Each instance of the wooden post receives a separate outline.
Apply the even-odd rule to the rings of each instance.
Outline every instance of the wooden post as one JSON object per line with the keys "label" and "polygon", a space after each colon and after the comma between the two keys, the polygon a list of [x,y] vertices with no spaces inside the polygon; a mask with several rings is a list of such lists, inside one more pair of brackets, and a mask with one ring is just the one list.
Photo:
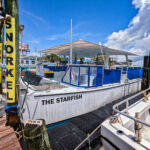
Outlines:
{"label": "wooden post", "polygon": [[[5,0],[5,9],[7,14],[14,18],[15,18],[15,39],[14,37],[15,41],[15,48],[14,48],[16,56],[14,57],[16,57],[16,61],[14,62],[15,64],[15,72],[16,70],[15,77],[16,77],[15,80],[15,86],[11,88],[15,88],[15,93],[16,91],[15,98],[15,102],[13,103],[8,103],[8,106],[11,106],[18,103],[19,97],[19,22],[18,5],[18,0]],[[14,125],[18,123],[19,123],[19,119],[17,114],[9,112],[8,113],[8,117],[7,115],[8,122],[6,122],[10,125]],[[7,100],[8,102],[8,97]]]}
{"label": "wooden post", "polygon": [[[3,61],[3,40],[4,34],[3,25],[1,25],[0,28],[0,63],[4,62]],[[0,68],[0,94],[2,94],[2,74],[3,76],[2,68]],[[1,23],[3,24],[2,21]]]}
{"label": "wooden post", "polygon": [[150,80],[150,76],[149,78],[150,74],[150,56],[144,56],[144,61],[143,68],[143,72],[142,85],[142,90],[144,90],[148,88],[149,88]]}
{"label": "wooden post", "polygon": [[[3,39],[4,35],[3,24],[3,20],[0,20],[0,63],[4,62],[3,61],[3,41],[4,37]],[[2,94],[2,68],[0,68],[0,94]],[[0,0],[0,13],[2,13],[3,9],[2,11],[3,8],[2,1]]]}
{"label": "wooden post", "polygon": [[28,149],[29,150],[48,150],[52,149],[50,147],[48,135],[46,129],[45,121],[43,120],[27,120],[24,130],[24,137],[26,141]]}

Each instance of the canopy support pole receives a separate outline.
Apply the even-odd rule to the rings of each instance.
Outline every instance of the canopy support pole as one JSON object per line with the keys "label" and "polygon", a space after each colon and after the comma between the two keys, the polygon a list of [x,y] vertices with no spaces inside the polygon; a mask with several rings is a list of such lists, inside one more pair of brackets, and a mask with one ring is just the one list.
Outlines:
{"label": "canopy support pole", "polygon": [[126,55],[126,57],[127,69],[129,66],[128,59],[128,55]]}
{"label": "canopy support pole", "polygon": [[106,52],[105,59],[105,68],[108,69],[109,69],[109,56]]}
{"label": "canopy support pole", "polygon": [[72,64],[72,18],[70,21],[70,64]]}

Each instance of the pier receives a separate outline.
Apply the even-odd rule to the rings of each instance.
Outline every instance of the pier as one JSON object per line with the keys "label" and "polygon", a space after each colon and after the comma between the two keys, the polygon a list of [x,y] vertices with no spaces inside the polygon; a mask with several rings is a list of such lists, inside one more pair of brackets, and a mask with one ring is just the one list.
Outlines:
{"label": "pier", "polygon": [[6,124],[6,116],[2,116],[4,117],[0,118],[0,149],[3,150],[22,150],[22,149],[19,142],[15,132],[13,128],[9,126],[4,125]]}

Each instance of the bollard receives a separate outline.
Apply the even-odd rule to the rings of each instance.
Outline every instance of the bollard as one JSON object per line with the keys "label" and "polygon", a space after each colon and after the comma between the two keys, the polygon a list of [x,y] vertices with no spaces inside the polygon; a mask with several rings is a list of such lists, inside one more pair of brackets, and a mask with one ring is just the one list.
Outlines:
{"label": "bollard", "polygon": [[129,104],[128,100],[127,102],[126,100],[126,109],[125,113],[129,114],[128,108]]}
{"label": "bollard", "polygon": [[[139,144],[141,142],[142,138],[142,130],[141,130],[143,126],[142,124],[136,121],[135,122],[135,142],[136,140]],[[135,118],[140,120],[141,119],[139,113],[140,112],[136,112],[135,114]]]}
{"label": "bollard", "polygon": [[89,138],[90,134],[88,134],[89,140],[88,138],[89,150],[91,150],[90,138],[90,136]]}
{"label": "bollard", "polygon": [[28,150],[48,150],[52,149],[50,147],[48,135],[46,129],[45,121],[43,120],[27,120],[24,130],[24,133],[23,133],[25,140],[27,144]]}

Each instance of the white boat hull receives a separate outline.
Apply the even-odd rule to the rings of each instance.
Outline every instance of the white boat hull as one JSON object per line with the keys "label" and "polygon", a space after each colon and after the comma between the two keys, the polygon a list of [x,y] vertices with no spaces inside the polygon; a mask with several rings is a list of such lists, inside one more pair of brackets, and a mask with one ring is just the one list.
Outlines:
{"label": "white boat hull", "polygon": [[104,105],[121,98],[128,95],[135,93],[141,90],[141,79],[137,79],[137,80],[132,81],[131,80],[129,84],[120,84],[104,87],[100,87],[89,89],[85,89],[85,91],[65,93],[60,94],[42,95],[27,95],[27,97],[24,106],[25,112],[24,110],[23,116],[23,120],[30,119],[44,119],[46,122],[46,124],[50,124],[64,120],[71,118],[90,112],[99,108]]}

